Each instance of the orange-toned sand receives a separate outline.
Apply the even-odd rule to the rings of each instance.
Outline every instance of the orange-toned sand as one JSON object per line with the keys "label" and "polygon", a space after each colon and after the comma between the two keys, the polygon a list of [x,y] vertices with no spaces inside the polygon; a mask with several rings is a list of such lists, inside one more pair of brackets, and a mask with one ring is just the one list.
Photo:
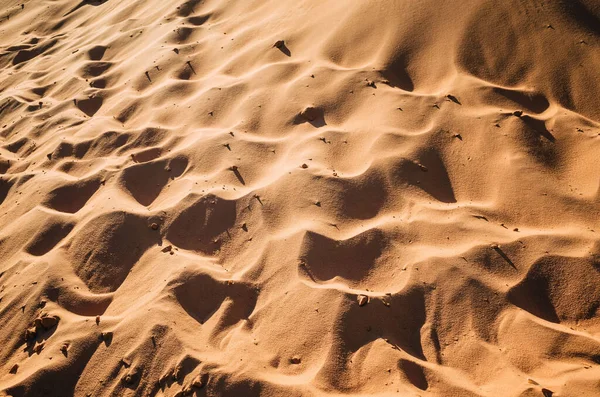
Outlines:
{"label": "orange-toned sand", "polygon": [[0,396],[25,396],[600,396],[600,3],[595,0],[295,0],[24,0],[0,0]]}

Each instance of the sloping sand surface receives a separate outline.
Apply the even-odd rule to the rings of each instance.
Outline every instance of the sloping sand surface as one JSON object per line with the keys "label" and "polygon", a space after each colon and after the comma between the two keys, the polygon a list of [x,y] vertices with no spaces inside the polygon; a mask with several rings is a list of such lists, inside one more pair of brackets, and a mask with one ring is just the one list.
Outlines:
{"label": "sloping sand surface", "polygon": [[190,396],[600,396],[600,2],[593,0],[412,1],[406,0],[188,0],[0,0],[0,396]]}

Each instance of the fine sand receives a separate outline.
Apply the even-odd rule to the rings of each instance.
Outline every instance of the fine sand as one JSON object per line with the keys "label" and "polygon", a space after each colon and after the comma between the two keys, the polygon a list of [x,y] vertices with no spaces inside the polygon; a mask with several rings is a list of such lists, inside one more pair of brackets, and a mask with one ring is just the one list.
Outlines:
{"label": "fine sand", "polygon": [[0,396],[539,396],[600,396],[600,2],[595,0],[189,0],[0,0]]}

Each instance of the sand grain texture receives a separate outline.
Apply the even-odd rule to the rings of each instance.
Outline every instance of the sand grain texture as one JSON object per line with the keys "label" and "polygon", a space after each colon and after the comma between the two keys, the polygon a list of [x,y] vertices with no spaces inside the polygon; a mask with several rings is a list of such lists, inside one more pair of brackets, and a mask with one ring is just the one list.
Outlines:
{"label": "sand grain texture", "polygon": [[147,1],[125,0],[0,0],[0,395],[13,396],[550,396],[599,396],[600,387],[600,3],[592,0],[420,1],[396,0],[334,1],[231,0]]}

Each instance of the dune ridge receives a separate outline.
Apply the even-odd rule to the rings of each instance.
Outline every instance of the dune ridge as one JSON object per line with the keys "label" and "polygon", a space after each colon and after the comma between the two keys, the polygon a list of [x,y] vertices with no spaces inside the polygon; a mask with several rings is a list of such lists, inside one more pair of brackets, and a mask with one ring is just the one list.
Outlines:
{"label": "dune ridge", "polygon": [[0,15],[0,395],[13,396],[430,396],[600,396],[600,160],[600,4],[591,0],[438,2],[397,0],[363,1],[191,0],[187,1],[81,0],[27,1],[1,0]]}

